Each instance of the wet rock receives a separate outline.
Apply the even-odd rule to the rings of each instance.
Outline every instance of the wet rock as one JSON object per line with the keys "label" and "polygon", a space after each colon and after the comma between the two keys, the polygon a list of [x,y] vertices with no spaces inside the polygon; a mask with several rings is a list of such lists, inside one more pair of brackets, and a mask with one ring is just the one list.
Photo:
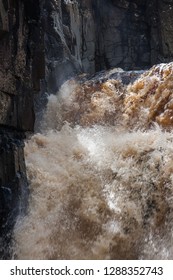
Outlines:
{"label": "wet rock", "polygon": [[13,132],[1,129],[0,134],[0,245],[0,258],[10,258],[10,252],[9,243],[11,239],[11,235],[13,226],[14,226],[17,215],[25,213],[27,204],[28,194],[28,185],[25,170],[25,165],[23,149],[24,146],[23,141],[24,135],[21,133]]}

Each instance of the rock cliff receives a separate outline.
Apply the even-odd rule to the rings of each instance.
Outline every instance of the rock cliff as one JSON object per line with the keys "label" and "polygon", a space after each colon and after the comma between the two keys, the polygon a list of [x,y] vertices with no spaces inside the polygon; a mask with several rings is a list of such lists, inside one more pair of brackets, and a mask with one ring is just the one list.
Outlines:
{"label": "rock cliff", "polygon": [[[120,67],[126,70],[134,70],[145,69],[156,63],[172,61],[173,55],[173,0],[150,0],[145,1],[139,0],[51,0],[21,0],[17,1],[9,0],[0,0],[0,257],[7,258],[10,254],[7,249],[10,238],[11,230],[15,222],[15,217],[26,208],[28,191],[23,150],[25,133],[34,130],[34,93],[55,92],[65,80],[80,73],[86,72],[92,74],[103,69],[108,69],[116,67]],[[36,103],[38,108],[41,103]]]}
{"label": "rock cliff", "polygon": [[84,72],[94,73],[103,69],[109,69],[115,67],[120,67],[126,70],[136,69],[136,70],[149,68],[151,65],[163,62],[168,62],[172,60],[173,56],[173,42],[172,38],[173,22],[173,0],[149,0],[145,1],[139,0],[95,0],[65,0],[59,1],[51,0],[48,2],[42,0],[42,11],[44,20],[45,32],[45,43],[46,65],[47,72],[46,79],[47,90],[50,92],[55,92],[62,82],[79,71]]}
{"label": "rock cliff", "polygon": [[0,1],[0,256],[7,258],[10,253],[6,248],[10,239],[10,233],[15,221],[15,217],[21,212],[23,212],[26,206],[27,196],[28,191],[23,150],[25,133],[27,131],[33,131],[34,123],[34,117],[33,94],[40,90],[40,79],[44,77],[44,59],[43,40],[40,17],[40,10],[39,1]]}

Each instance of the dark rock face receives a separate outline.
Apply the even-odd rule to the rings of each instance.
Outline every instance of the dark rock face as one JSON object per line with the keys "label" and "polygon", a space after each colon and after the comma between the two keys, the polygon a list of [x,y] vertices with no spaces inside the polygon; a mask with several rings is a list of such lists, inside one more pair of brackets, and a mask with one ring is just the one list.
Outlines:
{"label": "dark rock face", "polygon": [[[45,35],[45,49],[46,71],[46,88],[48,92],[55,92],[60,86],[64,81],[75,74],[79,73],[82,68],[79,55],[75,50],[78,46],[77,38],[77,34],[73,34],[74,30],[71,29],[70,9],[73,8],[73,4],[69,6],[63,1],[58,1],[52,0],[48,1],[44,0],[41,3],[41,9],[44,27]],[[80,30],[80,22],[76,29]],[[79,31],[79,38],[81,35]],[[76,4],[78,10],[78,4]],[[73,16],[77,16],[74,13]]]}
{"label": "dark rock face", "polygon": [[24,132],[29,131],[33,131],[34,125],[34,117],[33,94],[40,90],[40,79],[44,77],[44,51],[43,44],[44,44],[41,26],[39,1],[1,1],[0,2],[0,258],[10,258],[9,244],[12,228],[18,214],[24,212],[27,203],[28,189],[23,151],[24,143]]}
{"label": "dark rock face", "polygon": [[163,62],[170,62],[173,58],[173,38],[172,34],[173,26],[173,0],[149,0],[145,1],[139,0],[98,0],[94,1],[90,0],[63,0],[59,1],[51,0],[49,1],[42,1],[42,10],[45,26],[45,44],[47,72],[46,79],[46,87],[48,92],[55,92],[64,80],[79,72],[85,72],[94,73],[103,69],[108,69],[116,67],[120,67],[126,70],[136,70],[149,68],[151,65]]}
{"label": "dark rock face", "polygon": [[9,131],[1,129],[0,136],[0,237],[0,254],[1,258],[6,258],[10,257],[10,252],[9,243],[11,240],[11,232],[17,216],[20,213],[24,213],[26,209],[27,204],[28,190],[28,186],[25,171],[25,164],[23,150],[24,145],[23,142],[23,135],[20,133]]}
{"label": "dark rock face", "polygon": [[98,31],[97,46],[97,50],[96,65],[97,69],[105,67],[108,68],[118,66],[120,66],[127,70],[130,69],[138,69],[145,68],[150,65],[150,30],[149,25],[147,21],[147,1],[108,1],[108,4],[103,0],[101,5],[99,8],[99,13],[98,17],[100,22]]}

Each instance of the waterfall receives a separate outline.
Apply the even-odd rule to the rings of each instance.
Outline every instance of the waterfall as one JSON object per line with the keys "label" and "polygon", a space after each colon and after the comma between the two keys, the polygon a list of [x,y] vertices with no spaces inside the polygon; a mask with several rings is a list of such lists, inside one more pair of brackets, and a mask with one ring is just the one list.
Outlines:
{"label": "waterfall", "polygon": [[172,97],[173,81],[173,63],[155,66],[141,75],[138,79],[128,85],[123,84],[120,80],[112,78],[100,80],[95,78],[89,79],[67,81],[61,88],[57,94],[49,96],[48,104],[45,112],[40,131],[26,141],[25,152],[27,172],[30,183],[30,196],[28,212],[26,216],[18,219],[14,232],[14,253],[16,259],[173,259],[173,152],[172,111],[173,101]]}

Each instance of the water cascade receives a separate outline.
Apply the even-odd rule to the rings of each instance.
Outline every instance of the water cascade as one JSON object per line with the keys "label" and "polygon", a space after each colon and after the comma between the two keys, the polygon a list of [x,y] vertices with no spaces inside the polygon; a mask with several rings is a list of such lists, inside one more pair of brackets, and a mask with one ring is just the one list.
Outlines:
{"label": "water cascade", "polygon": [[[134,81],[127,85],[119,79],[115,79],[113,69],[109,75],[101,79],[95,77],[88,79],[84,77],[67,81],[61,88],[57,95],[50,95],[39,132],[26,141],[25,153],[28,177],[30,182],[30,194],[29,207],[27,215],[18,219],[14,232],[14,258],[19,259],[173,259],[173,134],[172,130],[173,120],[173,63],[155,66],[142,74]],[[118,69],[118,75],[123,75],[123,71]]]}

